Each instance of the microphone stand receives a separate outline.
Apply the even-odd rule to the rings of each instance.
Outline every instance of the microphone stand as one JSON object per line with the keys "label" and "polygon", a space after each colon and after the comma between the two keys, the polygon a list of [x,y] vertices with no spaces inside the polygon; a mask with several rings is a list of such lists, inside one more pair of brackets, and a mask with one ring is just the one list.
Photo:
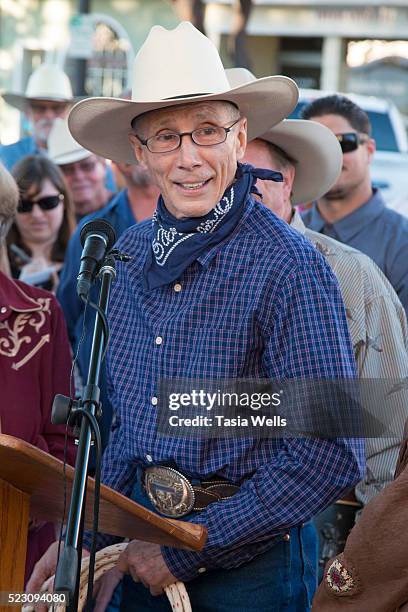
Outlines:
{"label": "microphone stand", "polygon": [[[68,397],[56,396],[53,407],[53,422],[66,423],[70,411],[78,411],[76,418],[80,417],[80,431],[73,486],[71,496],[67,526],[65,536],[65,544],[59,560],[55,576],[54,592],[66,593],[68,602],[68,612],[76,612],[77,608],[79,584],[79,572],[82,550],[82,534],[85,515],[85,503],[91,441],[91,427],[89,421],[92,417],[84,419],[80,412],[87,412],[97,419],[100,415],[100,404],[99,399],[100,393],[99,382],[102,358],[105,344],[107,340],[101,315],[97,312],[94,328],[87,383],[83,390],[81,401],[73,403]],[[102,280],[99,298],[99,307],[106,315],[109,299],[111,285],[116,276],[115,258],[126,260],[116,251],[111,251],[102,262],[99,274]]]}

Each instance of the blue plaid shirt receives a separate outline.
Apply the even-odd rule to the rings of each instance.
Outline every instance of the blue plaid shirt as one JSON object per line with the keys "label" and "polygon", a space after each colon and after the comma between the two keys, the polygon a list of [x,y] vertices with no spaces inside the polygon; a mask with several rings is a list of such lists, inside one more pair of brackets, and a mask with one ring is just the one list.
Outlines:
{"label": "blue plaid shirt", "polygon": [[256,440],[249,438],[217,439],[161,437],[156,428],[156,400],[160,378],[202,378],[334,378],[355,376],[354,359],[338,284],[323,258],[306,240],[259,203],[249,198],[240,222],[228,238],[208,251],[186,269],[178,281],[150,292],[142,290],[142,269],[152,238],[151,221],[143,222],[126,231],[118,242],[119,248],[133,257],[130,263],[118,265],[118,277],[112,292],[109,315],[111,336],[107,367],[111,400],[117,415],[117,422],[104,457],[103,482],[129,497],[138,465],[161,464],[173,465],[189,478],[202,479],[218,475],[241,485],[239,492],[229,500],[211,504],[190,520],[208,527],[208,541],[200,553],[163,547],[162,552],[170,571],[184,582],[197,576],[199,568],[231,568],[251,559],[274,545],[274,540],[291,527],[307,521],[359,481],[364,469],[364,444],[359,440],[275,439]]}

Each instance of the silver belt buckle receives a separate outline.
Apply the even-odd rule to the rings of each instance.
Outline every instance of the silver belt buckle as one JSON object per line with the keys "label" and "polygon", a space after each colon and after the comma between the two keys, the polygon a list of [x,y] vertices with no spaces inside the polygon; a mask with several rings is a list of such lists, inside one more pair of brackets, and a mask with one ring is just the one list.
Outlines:
{"label": "silver belt buckle", "polygon": [[173,518],[179,518],[186,515],[193,509],[195,500],[195,494],[191,484],[183,474],[172,468],[161,466],[153,466],[145,469],[144,474],[144,484],[148,497],[158,512],[165,516]]}

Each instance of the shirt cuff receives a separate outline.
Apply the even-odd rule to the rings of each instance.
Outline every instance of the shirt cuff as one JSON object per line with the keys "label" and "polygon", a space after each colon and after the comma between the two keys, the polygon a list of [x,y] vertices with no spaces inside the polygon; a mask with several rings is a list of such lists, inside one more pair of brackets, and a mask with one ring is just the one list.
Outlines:
{"label": "shirt cuff", "polygon": [[175,577],[184,582],[194,579],[201,574],[214,569],[232,569],[244,563],[249,562],[259,555],[271,549],[277,542],[283,538],[285,534],[279,536],[268,538],[262,541],[245,544],[211,552],[206,550],[208,543],[202,551],[196,552],[162,546],[161,549],[164,560],[168,568]]}
{"label": "shirt cuff", "polygon": [[162,546],[161,549],[164,560],[171,573],[179,580],[185,582],[192,580],[202,573],[206,572],[208,568],[211,569],[205,555],[201,552],[197,552],[173,548]]}

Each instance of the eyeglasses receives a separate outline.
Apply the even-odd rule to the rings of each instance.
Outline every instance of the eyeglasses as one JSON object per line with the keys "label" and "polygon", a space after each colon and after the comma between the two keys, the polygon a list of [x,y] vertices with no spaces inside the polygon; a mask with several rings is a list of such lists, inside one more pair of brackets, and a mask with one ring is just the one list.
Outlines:
{"label": "eyeglasses", "polygon": [[39,102],[30,101],[29,105],[32,111],[38,114],[44,114],[49,111],[53,112],[55,115],[59,115],[64,114],[68,107],[68,102],[49,102],[45,101]]}
{"label": "eyeglasses", "polygon": [[17,209],[19,213],[31,213],[35,204],[36,204],[44,211],[55,209],[64,199],[64,194],[59,194],[57,195],[44,197],[37,200],[33,200],[21,198]]}
{"label": "eyeglasses", "polygon": [[368,136],[362,136],[355,132],[348,133],[344,133],[336,134],[338,140],[342,150],[343,154],[351,152],[356,150],[360,144],[363,144],[369,140]]}
{"label": "eyeglasses", "polygon": [[97,162],[96,160],[83,160],[85,161],[80,161],[69,164],[61,165],[60,167],[62,171],[65,176],[72,176],[76,171],[80,170],[85,173],[92,173],[95,169]]}
{"label": "eyeglasses", "polygon": [[228,127],[214,126],[209,126],[196,129],[191,132],[177,133],[168,132],[151,137],[145,140],[136,135],[140,142],[147,147],[150,152],[155,153],[163,153],[175,150],[181,146],[182,136],[190,136],[192,140],[196,145],[203,146],[211,146],[223,143],[226,139],[233,126],[237,124],[240,119],[240,117]]}

